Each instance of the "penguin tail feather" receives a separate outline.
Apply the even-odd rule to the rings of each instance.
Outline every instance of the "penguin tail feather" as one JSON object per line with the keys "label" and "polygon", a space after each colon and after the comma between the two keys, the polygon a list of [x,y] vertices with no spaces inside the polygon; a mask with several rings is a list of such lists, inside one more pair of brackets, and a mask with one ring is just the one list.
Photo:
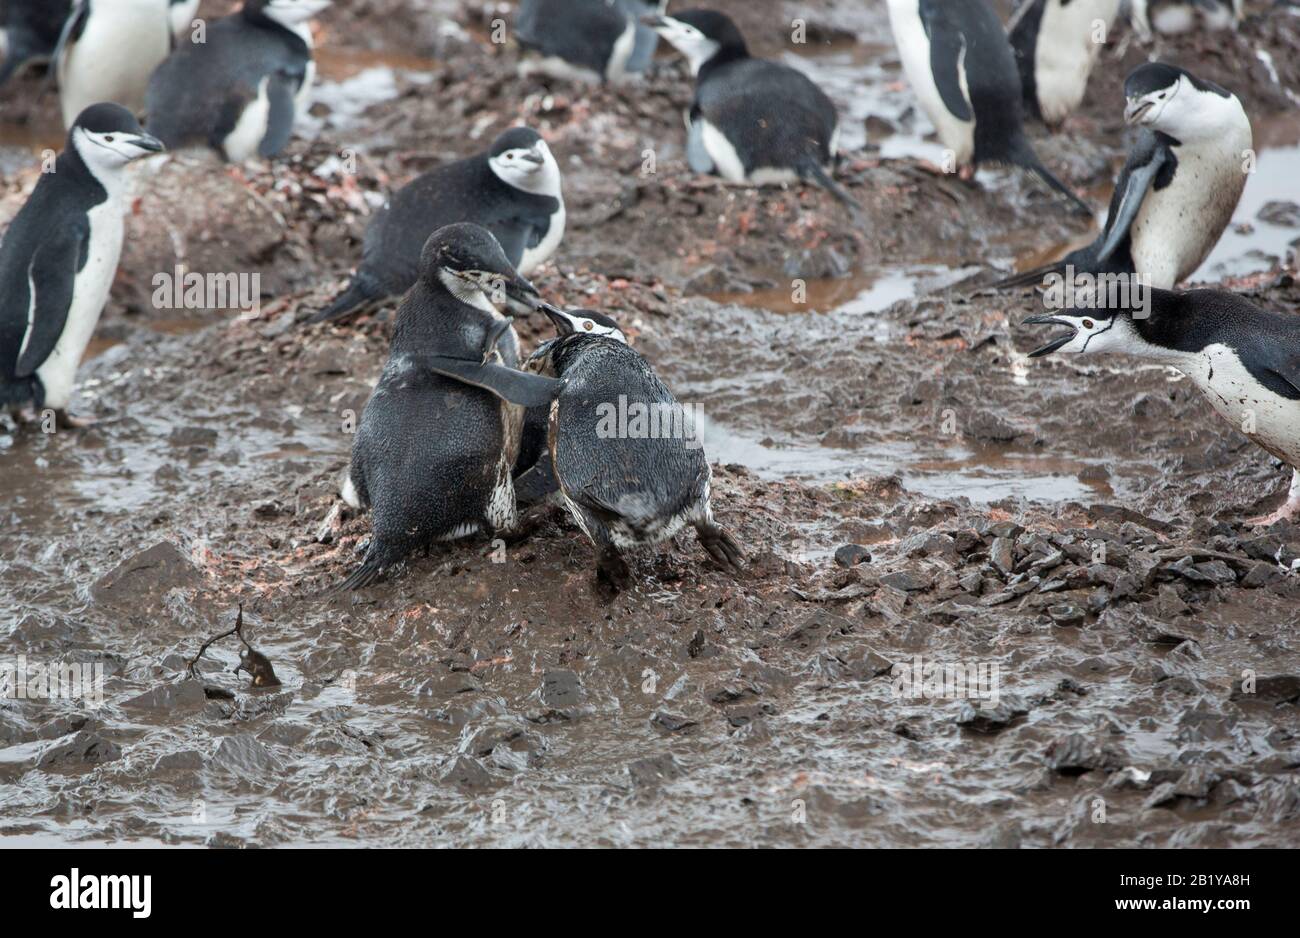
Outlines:
{"label": "penguin tail feather", "polygon": [[865,229],[867,220],[865,213],[855,198],[838,182],[832,176],[815,156],[809,155],[798,170],[802,178],[812,181],[829,193],[847,209],[857,227]]}
{"label": "penguin tail feather", "polygon": [[327,306],[306,321],[309,325],[337,320],[357,313],[385,298],[385,292],[373,278],[362,271],[358,271],[344,291],[340,294]]}
{"label": "penguin tail feather", "polygon": [[382,576],[384,569],[376,559],[367,557],[359,567],[355,570],[342,582],[320,594],[321,599],[331,598],[341,594],[365,588],[373,584]]}
{"label": "penguin tail feather", "polygon": [[1070,200],[1081,215],[1092,217],[1094,213],[1091,207],[1043,164],[1026,137],[1021,134],[1012,144],[1012,162],[1030,171],[1049,187]]}

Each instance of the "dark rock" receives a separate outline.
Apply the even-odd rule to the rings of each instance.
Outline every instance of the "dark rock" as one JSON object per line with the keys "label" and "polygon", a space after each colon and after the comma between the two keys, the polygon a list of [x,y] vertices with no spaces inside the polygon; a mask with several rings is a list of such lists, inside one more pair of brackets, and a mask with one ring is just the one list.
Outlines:
{"label": "dark rock", "polygon": [[670,753],[641,759],[628,763],[627,770],[630,779],[635,786],[641,788],[652,788],[680,777],[685,773]]}
{"label": "dark rock", "polygon": [[479,760],[467,755],[458,755],[444,774],[440,778],[441,783],[461,789],[482,789],[492,787],[494,783],[493,776]]}
{"label": "dark rock", "polygon": [[1029,712],[1029,706],[1025,701],[1016,695],[1005,693],[1000,695],[997,705],[987,708],[981,703],[963,702],[956,721],[961,726],[972,731],[988,734],[999,732]]}
{"label": "dark rock", "polygon": [[250,780],[258,780],[270,783],[278,781],[278,776],[282,771],[282,766],[268,748],[250,734],[239,734],[223,738],[209,762],[213,768],[231,773]]}
{"label": "dark rock", "polygon": [[1243,681],[1235,681],[1230,699],[1234,700],[1253,699],[1273,703],[1286,703],[1300,701],[1300,675],[1283,674],[1272,676],[1257,676],[1254,681],[1253,693],[1243,691]]}
{"label": "dark rock", "polygon": [[650,719],[651,725],[657,729],[672,733],[677,732],[693,727],[698,724],[684,716],[663,711],[657,711]]}
{"label": "dark rock", "polygon": [[922,571],[904,570],[885,575],[880,578],[880,585],[908,592],[917,592],[929,589],[933,583],[933,578]]}
{"label": "dark rock", "polygon": [[1046,752],[1047,765],[1051,770],[1064,775],[1077,775],[1087,772],[1106,768],[1113,761],[1097,741],[1078,733],[1072,733],[1050,743]]}
{"label": "dark rock", "polygon": [[1086,612],[1075,604],[1065,603],[1048,608],[1047,613],[1056,625],[1064,627],[1077,627],[1082,625],[1086,619]]}
{"label": "dark rock", "polygon": [[1012,541],[1008,538],[999,536],[994,539],[990,549],[990,560],[1004,578],[1008,577],[1013,573],[1015,565]]}
{"label": "dark rock", "polygon": [[92,595],[97,602],[135,609],[156,606],[171,589],[196,589],[202,582],[202,577],[173,543],[163,541],[122,561],[118,566],[98,580],[92,588]]}
{"label": "dark rock", "polygon": [[1300,228],[1300,205],[1290,201],[1273,200],[1266,203],[1260,210],[1257,215],[1258,220],[1281,227],[1292,228]]}
{"label": "dark rock", "polygon": [[161,685],[123,702],[122,706],[150,710],[164,709],[169,710],[185,707],[202,707],[207,700],[202,683],[191,679],[186,679],[174,684]]}
{"label": "dark rock", "polygon": [[37,760],[37,767],[43,769],[68,769],[94,765],[114,761],[121,758],[123,752],[119,746],[92,730],[82,730],[70,739],[61,740],[43,750]]}
{"label": "dark rock", "polygon": [[870,563],[872,559],[870,552],[862,545],[850,544],[842,546],[835,551],[834,558],[835,562],[843,567],[852,567],[864,563]]}
{"label": "dark rock", "polygon": [[585,700],[585,692],[576,673],[566,669],[549,669],[544,672],[542,686],[539,693],[542,704],[554,710],[561,710],[581,706]]}
{"label": "dark rock", "polygon": [[216,429],[201,427],[177,427],[172,430],[168,438],[169,444],[176,448],[202,447],[211,448],[217,444],[218,438],[218,433]]}

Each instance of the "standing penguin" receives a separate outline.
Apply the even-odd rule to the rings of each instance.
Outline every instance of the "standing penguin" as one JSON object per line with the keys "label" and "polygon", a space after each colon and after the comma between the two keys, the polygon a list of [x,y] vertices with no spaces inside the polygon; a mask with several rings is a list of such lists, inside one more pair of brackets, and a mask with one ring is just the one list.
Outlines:
{"label": "standing penguin", "polygon": [[1023,93],[1015,56],[1003,27],[986,0],[888,0],[891,25],[906,76],[964,179],[973,178],[975,167],[988,162],[1024,167],[1071,201],[1082,214],[1092,215],[1088,206],[1041,163],[1023,128]]}
{"label": "standing penguin", "polygon": [[288,144],[296,119],[308,106],[315,70],[308,20],[329,6],[332,0],[246,0],[242,10],[209,24],[204,43],[182,42],[152,76],[147,91],[148,128],[171,148],[200,145],[212,147],[231,162],[274,157]]}
{"label": "standing penguin", "polygon": [[1130,0],[1130,15],[1135,30],[1145,42],[1151,39],[1154,32],[1164,35],[1177,35],[1190,32],[1202,25],[1212,31],[1234,28],[1240,23],[1244,15],[1244,0]]}
{"label": "standing penguin", "polygon": [[1119,13],[1120,0],[1030,0],[1018,12],[1010,37],[1020,72],[1025,104],[1030,114],[1051,127],[1057,127],[1082,103],[1091,71],[1104,44],[1106,36]]}
{"label": "standing penguin", "polygon": [[995,285],[1000,288],[1040,283],[1048,274],[1061,274],[1072,268],[1076,274],[1139,274],[1148,285],[1167,290],[1192,275],[1212,251],[1232,217],[1244,189],[1253,146],[1252,126],[1239,100],[1232,93],[1181,68],[1161,63],[1150,63],[1137,67],[1126,79],[1126,122],[1141,128],[1117,182],[1105,228],[1092,244],[1070,253],[1060,261],[1004,280]]}
{"label": "standing penguin", "polygon": [[339,319],[406,292],[419,276],[420,264],[419,246],[438,228],[457,222],[471,222],[487,228],[498,239],[511,263],[525,277],[553,255],[564,235],[566,219],[559,165],[545,141],[533,129],[518,127],[502,133],[488,151],[426,172],[397,191],[371,221],[364,237],[363,260],[346,290],[309,321],[315,323]]}
{"label": "standing penguin", "polygon": [[1025,319],[1026,324],[1065,326],[1070,331],[1031,353],[1034,358],[1056,352],[1077,353],[1116,352],[1175,367],[1194,382],[1217,412],[1266,451],[1291,466],[1294,472],[1288,497],[1277,513],[1248,521],[1253,525],[1268,525],[1284,520],[1300,520],[1300,315],[1267,312],[1233,293],[1201,289],[1181,294],[1155,289],[1129,295],[1129,302],[1100,309],[1075,309]]}
{"label": "standing penguin", "polygon": [[538,73],[561,79],[615,83],[646,70],[654,57],[658,41],[658,35],[640,19],[644,15],[663,11],[668,0],[522,0],[516,18],[515,36],[523,51],[519,69],[522,76]]}
{"label": "standing penguin", "polygon": [[0,67],[0,85],[2,85],[25,64],[47,61],[53,57],[63,25],[71,14],[72,0],[8,0],[0,5],[0,53],[5,57]]}
{"label": "standing penguin", "polygon": [[630,574],[620,552],[658,544],[674,536],[686,523],[694,526],[704,548],[722,567],[739,572],[745,555],[732,536],[714,520],[711,503],[711,469],[701,447],[698,426],[637,352],[630,348],[616,322],[603,314],[580,310],[562,311],[545,305],[541,308],[557,327],[558,337],[537,349],[525,368],[563,382],[549,410],[548,450],[537,464],[519,477],[517,484],[529,502],[556,490],[572,518],[597,548],[597,582],[614,590],[626,585]]}
{"label": "standing penguin", "polygon": [[697,173],[714,173],[733,183],[765,185],[811,181],[827,190],[860,220],[861,210],[855,199],[834,180],[829,170],[838,156],[839,119],[834,105],[822,90],[803,73],[783,64],[752,57],[738,28],[725,14],[709,10],[688,10],[673,15],[647,17],[658,33],[685,57],[696,80],[695,98],[686,117],[689,165]]}
{"label": "standing penguin", "polygon": [[84,109],[97,102],[116,102],[135,113],[142,112],[151,74],[168,57],[173,41],[168,0],[75,0],[72,13],[64,27],[56,54],[56,66],[64,125],[70,127]]}
{"label": "standing penguin", "polygon": [[163,150],[161,142],[145,134],[131,113],[115,103],[94,104],[77,118],[52,172],[44,174],[0,241],[0,408],[25,410],[51,408],[65,425],[78,425],[67,414],[77,368],[108,298],[120,256],[127,206],[126,164]]}
{"label": "standing penguin", "polygon": [[512,300],[532,308],[537,292],[515,272],[491,233],[475,224],[454,224],[437,230],[424,245],[419,279],[397,312],[389,359],[361,418],[342,498],[353,507],[371,509],[374,533],[362,564],[337,590],[364,588],[417,549],[483,532],[509,532],[517,526],[517,512],[512,473],[516,461],[525,406],[545,406],[557,390],[555,381],[518,371],[518,335],[493,303]]}

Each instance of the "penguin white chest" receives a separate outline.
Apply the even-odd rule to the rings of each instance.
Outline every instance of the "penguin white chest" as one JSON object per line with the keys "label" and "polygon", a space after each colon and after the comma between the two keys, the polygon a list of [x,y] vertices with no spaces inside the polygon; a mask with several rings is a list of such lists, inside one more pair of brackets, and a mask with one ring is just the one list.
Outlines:
{"label": "penguin white chest", "polygon": [[117,269],[123,240],[124,201],[122,195],[112,196],[88,213],[90,236],[86,263],[75,279],[72,299],[64,329],[53,351],[36,372],[45,390],[45,406],[58,410],[67,409],[73,390],[76,372],[107,301]]}
{"label": "penguin white chest", "polygon": [[1152,287],[1169,290],[1193,274],[1213,249],[1232,217],[1248,179],[1243,165],[1253,141],[1248,129],[1243,133],[1235,132],[1211,143],[1174,148],[1178,162],[1173,178],[1165,188],[1149,192],[1132,226],[1132,255],[1137,270],[1150,278]]}
{"label": "penguin white chest", "polygon": [[270,77],[263,77],[258,86],[256,97],[245,107],[234,127],[222,143],[222,147],[228,160],[232,162],[243,162],[256,156],[269,127],[270,107],[268,92]]}
{"label": "penguin white chest", "polygon": [[558,210],[552,214],[547,232],[539,244],[533,248],[525,247],[518,268],[519,275],[527,277],[539,266],[551,258],[555,253],[564,237],[567,218],[565,206],[561,198]]}
{"label": "penguin white chest", "polygon": [[[947,109],[939,90],[931,67],[931,43],[919,14],[916,0],[890,0],[889,8],[891,25],[904,71],[925,112],[935,126],[942,145],[954,153],[957,166],[968,165],[974,157],[975,120],[962,120]],[[963,96],[969,105],[970,97],[965,66],[966,51],[963,44],[957,70]]]}
{"label": "penguin white chest", "polygon": [[105,8],[93,6],[80,37],[64,53],[58,65],[61,105],[65,126],[71,126],[82,110],[95,103],[112,101],[138,113],[144,109],[147,86],[153,71],[170,54],[171,32],[167,0],[117,0]]}
{"label": "penguin white chest", "polygon": [[1177,363],[1177,367],[1191,377],[1219,414],[1268,452],[1300,469],[1300,400],[1287,399],[1262,386],[1244,366],[1234,350],[1222,344],[1214,344],[1190,357],[1190,361]]}
{"label": "penguin white chest", "polygon": [[1077,2],[1062,6],[1049,2],[1044,9],[1035,51],[1035,78],[1039,107],[1045,121],[1050,124],[1060,123],[1082,103],[1090,73],[1102,46],[1096,39],[1097,21],[1103,23],[1106,31],[1119,13],[1119,0],[1106,0],[1106,2],[1089,4]]}

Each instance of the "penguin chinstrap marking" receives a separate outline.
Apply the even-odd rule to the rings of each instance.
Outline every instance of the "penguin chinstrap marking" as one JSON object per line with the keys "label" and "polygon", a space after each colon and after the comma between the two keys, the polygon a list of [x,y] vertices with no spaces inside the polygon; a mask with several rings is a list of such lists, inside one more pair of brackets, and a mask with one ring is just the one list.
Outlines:
{"label": "penguin chinstrap marking", "polygon": [[287,146],[297,119],[307,108],[316,71],[308,19],[330,6],[331,0],[247,0],[241,10],[208,24],[204,42],[182,41],[155,73],[149,83],[146,102],[148,128],[170,148],[207,145],[231,162],[241,162],[255,157],[272,158]]}
{"label": "penguin chinstrap marking", "polygon": [[1029,114],[1052,128],[1058,128],[1082,103],[1091,72],[1120,10],[1121,0],[1028,0],[1018,11],[1009,31],[1020,74],[1025,104]]}
{"label": "penguin chinstrap marking", "polygon": [[646,14],[663,12],[667,0],[522,0],[516,16],[514,35],[522,50],[519,71],[523,77],[539,74],[554,78],[595,83],[616,83],[638,75],[648,69],[657,48],[658,36],[650,26],[640,21]]}
{"label": "penguin chinstrap marking", "polygon": [[1126,303],[1095,309],[1074,309],[1025,319],[1026,324],[1063,326],[1070,330],[1030,354],[1034,358],[1058,352],[1081,354],[1120,353],[1172,366],[1192,380],[1217,412],[1267,452],[1291,466],[1293,474],[1288,497],[1277,513],[1247,522],[1258,526],[1300,517],[1300,316],[1269,312],[1230,292],[1196,289],[1182,294],[1153,288]]}
{"label": "penguin chinstrap marking", "polygon": [[565,233],[566,216],[559,165],[547,144],[533,129],[520,127],[503,132],[488,151],[435,169],[420,176],[397,191],[371,221],[364,237],[362,262],[344,292],[309,320],[313,323],[332,320],[361,311],[390,298],[404,294],[419,277],[421,246],[432,232],[450,223],[469,222],[489,229],[499,241],[508,259],[524,277],[554,255]]}
{"label": "penguin chinstrap marking", "polygon": [[549,410],[546,453],[516,480],[521,492],[532,502],[554,492],[596,549],[598,583],[615,591],[628,583],[630,575],[621,553],[658,544],[674,536],[684,525],[693,525],[706,551],[721,567],[740,572],[745,555],[732,536],[714,520],[711,501],[711,472],[693,415],[676,400],[642,356],[629,347],[616,322],[599,313],[580,310],[565,311],[543,306],[560,335],[537,349],[524,368],[564,382]]}
{"label": "penguin chinstrap marking", "polygon": [[1083,214],[1093,215],[1089,206],[1042,163],[1025,133],[1023,123],[1023,91],[1016,58],[1005,30],[986,0],[889,0],[890,25],[906,76],[962,178],[972,178],[976,167],[983,164],[1007,164],[1024,168],[1067,199]]}
{"label": "penguin chinstrap marking", "polygon": [[686,116],[688,162],[693,172],[715,174],[734,184],[771,185],[811,182],[825,189],[852,214],[860,225],[865,220],[859,203],[832,177],[831,170],[838,156],[839,120],[835,106],[823,90],[799,70],[783,64],[751,56],[741,32],[728,17],[712,10],[694,10],[645,18],[661,36],[686,58],[696,83],[694,100]]}
{"label": "penguin chinstrap marking", "polygon": [[62,28],[71,13],[72,0],[9,0],[0,4],[0,55],[4,55],[0,67],[0,86],[26,65],[50,61],[54,55]]}
{"label": "penguin chinstrap marking", "polygon": [[1246,185],[1253,148],[1252,126],[1238,98],[1227,90],[1173,65],[1151,63],[1137,67],[1125,80],[1126,122],[1140,130],[1119,176],[1104,229],[1092,244],[1072,252],[1058,262],[1001,280],[994,286],[1001,288],[1041,283],[1046,276],[1073,269],[1076,274],[1138,274],[1147,285],[1168,290],[1193,275],[1211,252],[1231,220]]}
{"label": "penguin chinstrap marking", "polygon": [[361,417],[343,490],[343,498],[351,507],[371,510],[374,531],[362,564],[332,593],[365,587],[420,548],[477,534],[514,531],[518,519],[512,472],[517,456],[525,407],[546,406],[559,388],[555,380],[518,371],[518,339],[509,321],[492,301],[535,307],[536,290],[513,269],[492,234],[477,225],[457,224],[435,231],[424,246],[420,276],[396,314],[389,359]]}
{"label": "penguin chinstrap marking", "polygon": [[151,74],[171,53],[173,38],[169,0],[75,0],[71,13],[62,31],[55,57],[61,109],[65,127],[70,127],[80,113],[92,104],[103,102],[118,103],[137,114],[144,110]]}
{"label": "penguin chinstrap marking", "polygon": [[44,174],[0,241],[0,409],[53,409],[65,424],[77,425],[67,415],[77,369],[108,298],[117,269],[124,235],[124,220],[129,204],[127,164],[163,150],[161,142],[145,133],[130,112],[116,104],[94,104],[77,118],[52,172]]}

